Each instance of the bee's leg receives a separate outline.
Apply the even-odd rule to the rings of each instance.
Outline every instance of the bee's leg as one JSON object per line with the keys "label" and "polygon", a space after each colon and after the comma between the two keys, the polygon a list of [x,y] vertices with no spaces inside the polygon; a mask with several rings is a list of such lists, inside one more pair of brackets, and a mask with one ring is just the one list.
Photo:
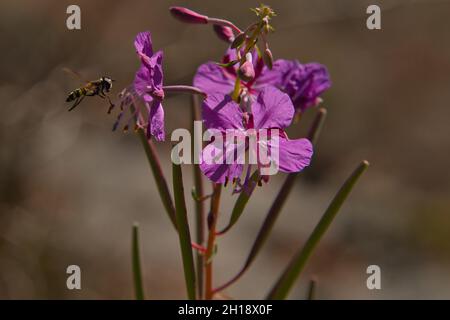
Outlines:
{"label": "bee's leg", "polygon": [[[102,95],[107,96],[109,92],[109,90],[104,89],[106,88],[102,88],[101,91]],[[106,92],[104,91],[106,90]]]}
{"label": "bee's leg", "polygon": [[113,103],[108,95],[105,95],[105,96],[108,101],[110,105],[109,110],[108,108],[108,113],[111,113],[111,110],[114,108],[115,104]]}
{"label": "bee's leg", "polygon": [[86,96],[82,95],[84,96],[79,97],[68,111],[70,111],[74,109],[80,102],[81,104],[81,102],[84,98]]}
{"label": "bee's leg", "polygon": [[107,113],[110,114],[112,110],[115,106],[112,102],[109,96],[102,90],[100,90],[97,95],[101,98],[103,99],[107,99],[110,105],[110,106]]}

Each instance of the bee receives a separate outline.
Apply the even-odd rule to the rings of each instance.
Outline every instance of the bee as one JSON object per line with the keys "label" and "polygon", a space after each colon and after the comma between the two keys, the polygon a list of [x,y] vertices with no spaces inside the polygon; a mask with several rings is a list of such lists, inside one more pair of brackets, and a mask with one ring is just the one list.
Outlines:
{"label": "bee", "polygon": [[[90,81],[83,81],[86,83],[82,86],[70,92],[66,99],[66,102],[74,101],[73,105],[69,108],[68,112],[72,110],[81,103],[83,99],[87,96],[98,96],[103,99],[107,99],[110,105],[108,112],[114,107],[114,105],[108,95],[112,87],[112,83],[114,80],[106,76],[102,76],[101,78],[96,80]],[[77,73],[65,67],[63,70],[81,80],[81,76]]]}

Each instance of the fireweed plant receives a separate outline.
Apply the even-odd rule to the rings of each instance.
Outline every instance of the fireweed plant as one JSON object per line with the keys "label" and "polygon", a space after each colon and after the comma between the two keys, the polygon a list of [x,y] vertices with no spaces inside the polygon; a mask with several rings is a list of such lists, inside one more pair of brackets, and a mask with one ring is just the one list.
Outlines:
{"label": "fireweed plant", "polygon": [[[270,23],[275,13],[270,7],[262,5],[253,10],[257,20],[242,30],[230,21],[206,16],[182,7],[170,7],[170,13],[183,23],[211,25],[218,38],[228,43],[228,48],[219,62],[207,62],[199,67],[194,77],[193,86],[181,85],[165,86],[163,82],[163,52],[153,50],[150,32],[141,32],[136,36],[134,44],[140,63],[133,82],[119,94],[118,106],[119,112],[113,130],[121,126],[125,132],[132,125],[140,138],[150,165],[161,200],[179,238],[188,299],[209,299],[225,297],[220,293],[241,278],[252,264],[265,243],[292,189],[299,172],[309,165],[313,154],[313,147],[316,143],[326,115],[326,109],[317,106],[322,102],[320,95],[332,85],[326,66],[316,63],[301,63],[295,60],[274,59],[268,43],[268,35],[275,30]],[[174,147],[171,154],[173,175],[172,194],[163,172],[153,141],[165,141],[164,118],[164,99],[167,92],[192,93],[192,122],[201,121],[206,130],[203,136],[208,141],[204,146],[192,145],[194,185],[192,195],[195,205],[195,236],[191,236],[191,230],[188,221],[181,164],[189,162],[181,160],[180,143]],[[216,284],[213,280],[213,267],[214,257],[217,252],[217,238],[224,235],[237,223],[256,187],[261,187],[270,182],[270,176],[280,171],[287,173],[284,181],[265,217],[247,258],[234,277],[223,283]],[[368,161],[363,161],[343,184],[306,242],[294,256],[267,294],[266,299],[282,299],[286,298],[310,256],[360,176],[368,166]],[[132,261],[136,299],[144,299],[139,250],[138,226],[133,224],[132,241]],[[316,115],[306,138],[290,139],[284,130],[293,123],[301,125],[301,115],[310,109],[315,109]],[[226,227],[221,230],[217,230],[222,189],[231,188],[235,203]],[[202,175],[206,176],[212,185],[210,194],[206,194]],[[191,132],[196,131],[194,123]],[[199,97],[203,100],[200,108]]]}

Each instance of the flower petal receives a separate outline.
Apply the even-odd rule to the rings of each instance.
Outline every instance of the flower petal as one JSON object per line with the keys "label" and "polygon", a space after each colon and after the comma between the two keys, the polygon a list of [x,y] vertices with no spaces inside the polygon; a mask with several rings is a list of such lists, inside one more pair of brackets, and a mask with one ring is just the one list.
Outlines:
{"label": "flower petal", "polygon": [[[152,101],[149,112],[148,119],[147,136],[150,137],[150,135],[154,136],[157,141],[165,141],[164,120],[164,110],[161,101],[155,99]],[[148,108],[148,103],[147,106]]]}
{"label": "flower petal", "polygon": [[162,51],[157,51],[150,59],[150,64],[152,72],[152,82],[154,87],[157,88],[161,89],[163,84],[163,71],[162,67],[163,53]]}
{"label": "flower petal", "polygon": [[149,95],[150,90],[147,88],[153,86],[151,74],[151,71],[146,65],[142,64],[141,65],[135,75],[135,77],[133,83],[134,88],[136,93],[141,97],[148,102],[154,99]]}
{"label": "flower petal", "polygon": [[147,56],[147,57],[151,57],[153,54],[152,42],[151,37],[151,33],[148,31],[144,31],[146,32],[141,32],[137,34],[134,44],[137,52],[139,55],[143,54]]}
{"label": "flower petal", "polygon": [[207,62],[209,63],[202,64],[198,69],[193,81],[194,86],[209,94],[210,93],[217,93],[228,94],[232,92],[234,85],[234,78],[223,69],[223,68],[212,62]]}
{"label": "flower petal", "polygon": [[150,58],[146,60],[146,62],[142,63],[135,75],[135,78],[133,83],[136,93],[148,102],[152,101],[153,99],[150,93],[152,89],[162,89],[163,79],[162,61],[163,55],[162,51],[158,51],[157,53]]}
{"label": "flower petal", "polygon": [[242,111],[237,103],[233,101],[229,95],[226,95],[217,93],[215,94],[209,94],[202,104],[202,118],[207,129],[215,129],[223,131],[227,129],[243,129],[243,123],[242,125],[243,115]]}
{"label": "flower petal", "polygon": [[296,109],[303,111],[308,108],[317,105],[317,98],[326,90],[331,87],[331,81],[326,67],[318,63],[309,63],[302,65],[297,61],[295,61],[295,65],[292,70],[284,79],[280,86],[280,88],[290,96]]}
{"label": "flower petal", "polygon": [[[283,172],[298,172],[309,166],[311,158],[313,154],[313,148],[311,143],[307,138],[290,140],[280,136],[279,140],[278,157],[279,170]],[[271,154],[274,155],[274,146],[271,146]]]}
{"label": "flower petal", "polygon": [[291,124],[294,113],[294,108],[289,96],[273,86],[268,86],[259,93],[256,99],[251,105],[254,123],[254,127],[257,129],[270,128],[280,128],[282,129],[287,127]]}
{"label": "flower petal", "polygon": [[[200,165],[201,171],[212,181],[216,183],[225,183],[227,179],[232,180],[241,176],[243,169],[243,164],[239,164],[235,163],[229,164],[226,163],[226,155],[225,157],[222,147],[216,146],[213,141],[205,147],[202,151],[202,161]],[[235,148],[229,148],[226,153],[235,153]]]}
{"label": "flower petal", "polygon": [[295,61],[282,59],[278,59],[273,63],[273,67],[271,70],[265,66],[261,74],[255,83],[255,87],[262,87],[269,84],[279,88],[283,88],[282,87],[285,81],[286,76],[290,73],[295,66]]}

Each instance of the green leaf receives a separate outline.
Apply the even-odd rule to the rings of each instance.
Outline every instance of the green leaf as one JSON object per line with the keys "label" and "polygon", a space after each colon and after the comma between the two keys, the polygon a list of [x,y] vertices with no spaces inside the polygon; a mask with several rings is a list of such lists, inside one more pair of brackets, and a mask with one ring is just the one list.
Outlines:
{"label": "green leaf", "polygon": [[219,66],[226,68],[231,67],[238,63],[240,61],[238,60],[233,60],[227,63],[223,63],[215,62],[215,64],[217,64]]}
{"label": "green leaf", "polygon": [[175,214],[175,210],[166,179],[165,179],[159,159],[155,148],[152,141],[147,139],[147,137],[145,133],[142,129],[138,129],[138,134],[143,146],[154,177],[157,188],[161,199],[165,209],[174,227],[177,229],[176,224]]}
{"label": "green leaf", "polygon": [[316,116],[310,128],[307,136],[309,140],[310,140],[314,147],[316,147],[318,138],[320,134],[324,124],[326,117],[327,113],[326,109],[322,108],[321,107],[318,111]]}
{"label": "green leaf", "polygon": [[367,161],[363,161],[354,171],[342,186],[332,201],[317,225],[301,250],[296,254],[282,274],[268,295],[266,299],[274,300],[285,299],[313,251],[316,246],[332,222],[340,208],[347,198],[357,181],[365,170],[368,168],[369,164]]}
{"label": "green leaf", "polygon": [[310,300],[315,300],[316,296],[316,287],[317,281],[315,279],[311,279],[310,282],[308,290],[308,294],[307,299]]}
{"label": "green leaf", "polygon": [[144,300],[145,298],[141,270],[139,242],[139,225],[136,223],[134,223],[132,229],[132,265],[134,284],[135,291],[135,295],[137,300]]}
{"label": "green leaf", "polygon": [[249,180],[251,185],[249,190],[244,190],[239,194],[238,198],[235,203],[228,225],[224,229],[217,233],[219,235],[226,233],[238,220],[242,214],[255,188],[257,184],[259,177],[259,172],[257,169],[252,175]]}
{"label": "green leaf", "polygon": [[187,212],[185,200],[181,166],[178,164],[173,163],[172,167],[173,169],[173,184],[175,203],[176,224],[178,227],[178,232],[183,264],[188,299],[195,300],[196,296],[195,277],[195,272],[193,256],[191,244],[191,239],[187,217]]}

